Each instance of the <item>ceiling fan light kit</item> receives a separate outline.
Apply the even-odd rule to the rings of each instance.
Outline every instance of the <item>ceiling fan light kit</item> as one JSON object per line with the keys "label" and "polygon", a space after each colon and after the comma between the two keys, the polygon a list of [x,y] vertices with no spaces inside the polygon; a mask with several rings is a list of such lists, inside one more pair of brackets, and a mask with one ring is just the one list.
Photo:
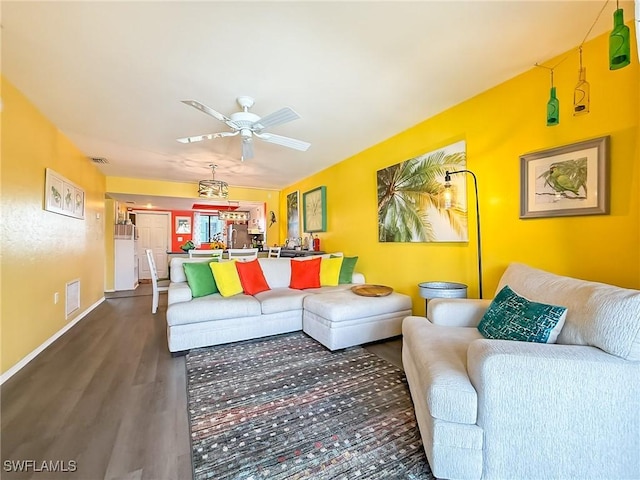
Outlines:
{"label": "ceiling fan light kit", "polygon": [[233,131],[221,132],[180,138],[176,141],[183,143],[191,143],[218,138],[240,135],[242,149],[241,160],[253,158],[253,136],[263,141],[302,151],[308,150],[310,143],[300,140],[264,132],[265,129],[295,120],[301,117],[290,107],[285,107],[261,118],[248,110],[255,104],[254,98],[247,96],[239,96],[236,100],[242,111],[233,113],[228,117],[195,100],[183,100],[182,102],[197,109],[206,114],[226,124]]}

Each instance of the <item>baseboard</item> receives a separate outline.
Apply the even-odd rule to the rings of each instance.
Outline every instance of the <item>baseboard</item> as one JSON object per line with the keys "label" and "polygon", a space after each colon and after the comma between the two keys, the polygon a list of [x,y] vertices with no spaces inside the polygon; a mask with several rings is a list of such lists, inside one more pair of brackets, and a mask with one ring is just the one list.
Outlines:
{"label": "baseboard", "polygon": [[0,386],[19,371],[55,341],[81,320],[103,302],[105,301],[105,297],[103,297],[96,302],[72,320],[42,344],[23,358],[15,365],[1,375],[0,376]]}

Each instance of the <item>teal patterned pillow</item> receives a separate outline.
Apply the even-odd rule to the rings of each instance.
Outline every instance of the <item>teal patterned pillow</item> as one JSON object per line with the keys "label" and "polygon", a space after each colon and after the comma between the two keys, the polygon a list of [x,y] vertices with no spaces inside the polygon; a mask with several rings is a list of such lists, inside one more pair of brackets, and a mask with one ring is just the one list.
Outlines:
{"label": "teal patterned pillow", "polygon": [[478,325],[478,329],[485,338],[500,339],[544,343],[555,343],[558,335],[564,324],[567,312],[566,307],[550,305],[533,302],[517,294],[506,285],[495,297]]}

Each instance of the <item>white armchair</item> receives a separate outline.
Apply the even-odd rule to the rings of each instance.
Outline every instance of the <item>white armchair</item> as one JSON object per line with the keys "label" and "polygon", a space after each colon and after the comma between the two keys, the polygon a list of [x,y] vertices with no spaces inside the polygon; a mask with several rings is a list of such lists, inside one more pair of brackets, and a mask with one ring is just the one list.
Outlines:
{"label": "white armchair", "polygon": [[522,296],[534,301],[567,307],[567,317],[556,344],[538,343],[484,338],[476,328],[490,303],[486,300],[436,299],[429,301],[427,318],[407,317],[403,323],[403,361],[425,450],[434,475],[439,478],[495,479],[637,478],[640,471],[640,302],[640,291],[558,276],[518,264],[511,264],[502,278],[497,290],[507,285]]}

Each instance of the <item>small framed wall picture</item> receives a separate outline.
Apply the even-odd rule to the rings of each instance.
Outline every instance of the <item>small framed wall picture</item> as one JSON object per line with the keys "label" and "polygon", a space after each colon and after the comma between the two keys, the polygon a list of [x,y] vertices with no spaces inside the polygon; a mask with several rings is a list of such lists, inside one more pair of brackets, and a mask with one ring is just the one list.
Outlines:
{"label": "small framed wall picture", "polygon": [[527,154],[521,156],[521,201],[520,218],[531,218],[609,214],[609,137],[606,136],[546,150]]}
{"label": "small framed wall picture", "polygon": [[321,186],[303,194],[303,219],[304,217],[303,228],[304,232],[310,233],[315,232],[324,232],[327,230],[326,205],[326,186]]}
{"label": "small framed wall picture", "polygon": [[85,203],[85,191],[80,187],[53,170],[46,167],[45,174],[44,209],[51,212],[79,219],[84,219]]}
{"label": "small framed wall picture", "polygon": [[175,234],[191,234],[191,217],[187,216],[175,216]]}

